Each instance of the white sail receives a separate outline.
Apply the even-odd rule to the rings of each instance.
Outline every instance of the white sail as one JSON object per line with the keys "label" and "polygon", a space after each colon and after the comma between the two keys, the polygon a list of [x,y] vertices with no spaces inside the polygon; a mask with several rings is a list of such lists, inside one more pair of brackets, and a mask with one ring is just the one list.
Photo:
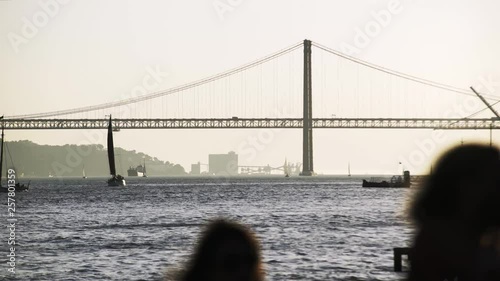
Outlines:
{"label": "white sail", "polygon": [[285,162],[283,166],[283,170],[285,175],[288,176],[289,176],[290,173],[290,169],[286,158],[285,161]]}

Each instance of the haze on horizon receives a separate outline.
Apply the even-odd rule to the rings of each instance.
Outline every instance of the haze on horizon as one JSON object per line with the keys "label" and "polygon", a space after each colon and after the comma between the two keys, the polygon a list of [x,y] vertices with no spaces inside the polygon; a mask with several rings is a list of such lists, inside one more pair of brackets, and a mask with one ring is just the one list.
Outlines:
{"label": "haze on horizon", "polygon": [[[351,51],[353,56],[387,68],[464,89],[473,85],[487,94],[490,102],[500,99],[500,37],[497,30],[500,20],[496,14],[500,7],[499,1],[413,1],[409,0],[369,1],[251,1],[247,0],[185,1],[123,1],[41,0],[37,1],[0,1],[0,113],[7,116],[60,110],[100,104],[130,97],[131,90],[143,83],[145,77],[156,71],[159,77],[149,92],[164,90],[237,67],[306,39],[311,40],[340,51]],[[431,160],[445,148],[465,142],[489,142],[489,131],[375,130],[335,130],[317,129],[313,132],[315,171],[321,173],[345,174],[350,161],[352,174],[379,174],[400,172],[401,164],[416,174],[428,171]],[[259,137],[263,130],[123,130],[115,135],[115,146],[140,151],[163,160],[181,164],[188,172],[191,163],[208,163],[208,154],[235,151],[240,154],[240,164],[281,166],[284,161],[301,162],[302,130],[272,130],[270,141],[253,145],[251,140]],[[102,131],[84,132],[80,130],[34,131],[7,131],[7,140],[29,140],[41,144],[84,144],[93,139],[105,145],[104,138],[88,136],[103,135]],[[426,101],[440,106],[460,118],[472,113],[459,102],[452,102],[447,93]],[[46,11],[44,7],[53,7],[46,23],[28,36],[22,35],[27,21],[33,22],[35,16]],[[361,45],[356,43],[361,33],[376,20],[382,28]],[[328,87],[330,77],[314,76],[319,86],[313,88],[313,100],[318,101],[324,97],[316,94],[324,84]],[[334,64],[315,51],[319,67],[336,69]],[[298,94],[294,99],[301,99],[301,79],[289,84]],[[344,117],[345,108],[337,108],[323,113]],[[380,22],[379,16],[391,8],[390,19]],[[500,133],[493,132],[495,144],[500,144]],[[410,160],[417,153],[424,155],[424,159]],[[491,117],[489,110],[475,117]],[[373,108],[374,114],[379,114],[383,109]],[[485,107],[477,100],[478,110]],[[247,107],[259,107],[249,103]]]}

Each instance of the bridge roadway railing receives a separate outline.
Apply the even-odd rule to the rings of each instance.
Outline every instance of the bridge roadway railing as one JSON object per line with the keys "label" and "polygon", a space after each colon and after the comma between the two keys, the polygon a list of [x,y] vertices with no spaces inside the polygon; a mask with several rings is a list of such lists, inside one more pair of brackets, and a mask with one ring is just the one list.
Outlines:
{"label": "bridge roadway railing", "polygon": [[[475,130],[484,129],[500,129],[500,119],[446,119],[434,118],[426,119],[390,118],[313,118],[312,123],[312,128],[342,128],[393,129],[471,129]],[[302,128],[302,118],[236,118],[197,119],[113,119],[113,128],[118,129],[226,129],[259,128]],[[0,123],[8,130],[87,129],[107,129],[109,119],[2,119]]]}

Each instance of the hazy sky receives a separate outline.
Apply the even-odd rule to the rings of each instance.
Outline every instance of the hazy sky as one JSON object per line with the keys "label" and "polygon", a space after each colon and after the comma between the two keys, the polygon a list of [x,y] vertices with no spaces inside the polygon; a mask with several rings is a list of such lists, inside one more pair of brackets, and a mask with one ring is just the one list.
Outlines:
{"label": "hazy sky", "polygon": [[[166,74],[150,91],[159,91],[224,71],[257,59],[307,38],[338,50],[345,51],[347,46],[356,47],[353,56],[388,68],[466,89],[473,84],[491,97],[500,98],[500,39],[498,14],[500,2],[494,0],[390,1],[291,1],[233,0],[175,1],[47,0],[33,1],[0,1],[0,114],[13,115],[67,109],[113,101],[130,96],[130,91],[140,84],[152,68]],[[416,172],[425,171],[434,155],[449,145],[473,141],[488,142],[488,131],[447,131],[438,136],[431,130],[323,130],[314,131],[315,171],[321,173],[345,173],[349,161],[353,173],[396,173],[399,161]],[[144,152],[162,159],[181,164],[189,171],[189,163],[208,163],[208,153],[223,153],[234,150],[240,153],[240,164],[281,166],[285,158],[292,162],[301,162],[301,130],[262,131],[258,130],[123,130],[115,136],[115,145]],[[89,131],[8,131],[8,140],[28,139],[42,144],[89,143]],[[380,28],[359,45],[359,30],[364,31],[376,21]],[[257,138],[272,135],[257,146],[249,144],[249,138]],[[500,134],[494,131],[495,143],[500,143]],[[94,138],[103,145],[104,138]],[[490,112],[481,116],[490,117]]]}

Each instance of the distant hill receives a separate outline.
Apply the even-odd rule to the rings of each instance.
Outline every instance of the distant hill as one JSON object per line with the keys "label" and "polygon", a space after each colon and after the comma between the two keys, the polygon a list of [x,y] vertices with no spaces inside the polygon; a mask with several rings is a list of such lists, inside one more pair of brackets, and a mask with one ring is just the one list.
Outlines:
{"label": "distant hill", "polygon": [[[50,174],[54,176],[82,176],[82,171],[84,164],[87,177],[109,175],[109,169],[107,157],[107,150],[101,145],[66,145],[62,146],[44,145],[40,145],[27,140],[19,141],[5,142],[6,148],[4,155],[3,176],[7,166],[10,168],[14,166],[18,175],[24,174],[25,177],[48,177]],[[182,175],[187,174],[181,165],[168,162],[164,162],[156,158],[140,152],[125,150],[116,146],[115,150],[116,168],[118,173],[127,177],[127,169],[142,164],[145,158],[147,169],[147,173],[151,176]]]}

